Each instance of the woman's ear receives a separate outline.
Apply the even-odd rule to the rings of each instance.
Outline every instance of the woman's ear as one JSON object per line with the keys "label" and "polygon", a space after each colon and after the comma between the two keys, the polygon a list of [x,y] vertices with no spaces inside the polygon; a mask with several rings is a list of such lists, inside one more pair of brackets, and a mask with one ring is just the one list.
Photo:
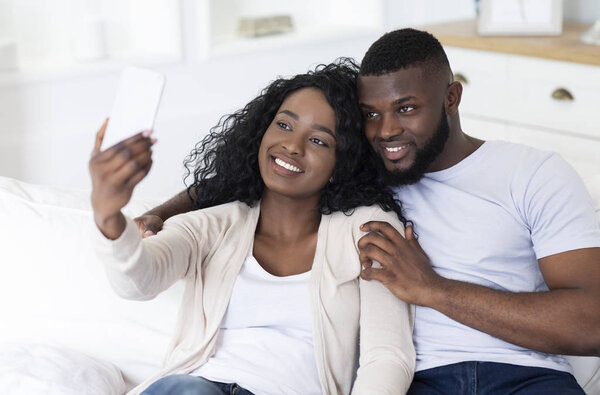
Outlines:
{"label": "woman's ear", "polygon": [[445,103],[446,113],[450,115],[456,114],[458,112],[458,108],[461,100],[463,88],[461,83],[458,81],[454,81],[446,88],[446,94]]}

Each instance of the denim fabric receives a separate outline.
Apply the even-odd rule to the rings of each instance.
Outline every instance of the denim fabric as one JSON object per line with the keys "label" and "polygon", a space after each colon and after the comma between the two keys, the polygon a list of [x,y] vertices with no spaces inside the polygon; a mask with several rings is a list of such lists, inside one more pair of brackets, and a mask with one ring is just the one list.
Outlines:
{"label": "denim fabric", "polygon": [[413,395],[506,395],[510,394],[523,395],[584,395],[583,391],[571,374],[565,372],[544,368],[520,366],[502,363],[469,361],[434,368],[416,372],[408,394]]}
{"label": "denim fabric", "polygon": [[187,375],[171,375],[158,380],[149,386],[141,395],[254,395],[250,392],[234,383],[224,383],[214,382],[197,376]]}

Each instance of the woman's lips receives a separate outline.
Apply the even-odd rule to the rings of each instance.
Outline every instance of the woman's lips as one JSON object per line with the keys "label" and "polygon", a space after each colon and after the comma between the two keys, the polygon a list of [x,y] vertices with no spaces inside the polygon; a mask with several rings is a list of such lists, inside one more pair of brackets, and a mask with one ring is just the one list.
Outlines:
{"label": "woman's lips", "polygon": [[272,156],[271,159],[272,166],[275,172],[281,175],[288,176],[295,176],[304,173],[304,170],[284,159],[288,159],[280,156]]}

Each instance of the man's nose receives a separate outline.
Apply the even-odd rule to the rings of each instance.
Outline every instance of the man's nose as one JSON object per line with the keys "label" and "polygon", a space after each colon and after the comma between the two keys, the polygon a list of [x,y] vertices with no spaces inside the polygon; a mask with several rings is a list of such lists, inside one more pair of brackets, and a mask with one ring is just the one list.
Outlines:
{"label": "man's nose", "polygon": [[382,121],[379,133],[379,137],[384,140],[387,140],[395,136],[402,134],[404,130],[402,125],[398,117],[393,114],[383,114]]}

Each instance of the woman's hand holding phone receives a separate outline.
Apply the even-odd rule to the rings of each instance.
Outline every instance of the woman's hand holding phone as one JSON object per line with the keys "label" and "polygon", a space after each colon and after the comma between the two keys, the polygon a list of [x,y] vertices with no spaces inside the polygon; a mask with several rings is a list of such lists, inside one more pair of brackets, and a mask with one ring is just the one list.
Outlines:
{"label": "woman's hand holding phone", "polygon": [[93,151],[89,163],[89,168],[92,184],[91,202],[94,213],[94,219],[98,227],[107,238],[116,239],[123,233],[126,223],[121,210],[130,200],[135,187],[148,173],[152,164],[152,147],[156,140],[151,138],[151,130],[141,132],[114,145],[103,151],[100,150],[105,131],[108,123],[108,118],[97,133]]}

